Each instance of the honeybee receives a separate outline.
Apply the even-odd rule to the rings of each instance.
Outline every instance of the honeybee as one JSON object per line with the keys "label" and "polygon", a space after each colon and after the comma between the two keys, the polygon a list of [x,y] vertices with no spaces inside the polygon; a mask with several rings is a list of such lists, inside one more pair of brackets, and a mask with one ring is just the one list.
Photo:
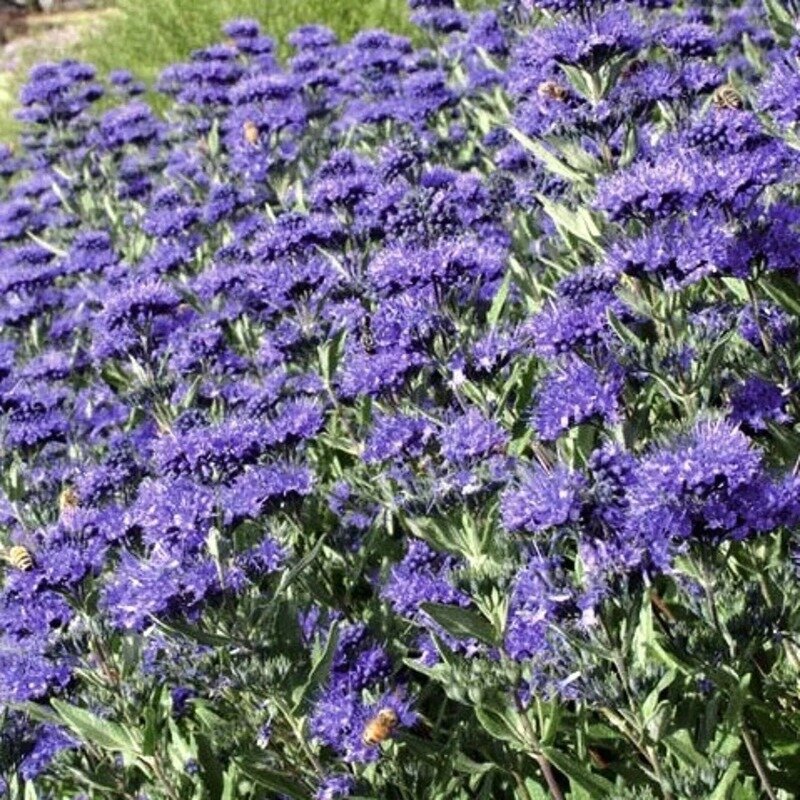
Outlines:
{"label": "honeybee", "polygon": [[646,63],[638,59],[634,59],[627,64],[623,69],[620,77],[624,80],[626,80],[642,71]]}
{"label": "honeybee", "polygon": [[554,81],[547,80],[540,83],[537,89],[538,94],[542,97],[545,97],[562,102],[567,99],[568,93],[566,89]]}
{"label": "honeybee", "polygon": [[33,558],[29,550],[25,547],[21,545],[16,545],[4,550],[0,554],[11,566],[21,571],[27,571],[33,568],[34,564]]}
{"label": "honeybee", "polygon": [[713,102],[718,108],[731,109],[738,109],[742,108],[743,102],[742,97],[735,87],[729,83],[725,83],[716,88],[713,95]]}
{"label": "honeybee", "polygon": [[80,503],[78,495],[74,488],[70,486],[66,486],[60,493],[58,499],[59,513],[59,517],[62,522],[69,523],[74,519],[76,511],[78,510]]}
{"label": "honeybee", "polygon": [[61,492],[58,499],[59,509],[62,513],[79,507],[79,498],[74,488],[70,486],[66,486]]}
{"label": "honeybee", "polygon": [[245,120],[243,127],[243,134],[246,142],[252,145],[258,144],[260,136],[259,127],[251,120]]}
{"label": "honeybee", "polygon": [[399,721],[398,715],[394,709],[388,708],[383,708],[371,719],[368,722],[364,729],[362,740],[365,745],[372,746],[378,745],[390,738]]}
{"label": "honeybee", "polygon": [[359,338],[362,346],[367,354],[372,355],[375,353],[375,342],[372,330],[372,325],[370,313],[366,313],[359,324]]}

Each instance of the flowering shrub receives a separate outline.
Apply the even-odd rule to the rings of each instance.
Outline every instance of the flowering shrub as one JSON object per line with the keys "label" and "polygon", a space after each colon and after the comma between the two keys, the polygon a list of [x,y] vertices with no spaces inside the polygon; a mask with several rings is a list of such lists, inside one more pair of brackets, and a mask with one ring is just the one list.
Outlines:
{"label": "flowering shrub", "polygon": [[12,798],[366,798],[454,800],[477,798],[790,800],[800,783],[800,585],[796,568],[800,519],[798,360],[800,237],[800,50],[791,11],[780,3],[524,1],[471,15],[449,0],[409,0],[429,47],[374,30],[341,44],[321,26],[298,29],[285,66],[255,22],[234,20],[219,43],[166,70],[158,83],[171,108],[163,119],[140,100],[144,88],[128,73],[98,76],[90,66],[72,61],[36,66],[21,96],[22,146],[0,149],[0,532],[5,560],[0,595],[0,787]]}

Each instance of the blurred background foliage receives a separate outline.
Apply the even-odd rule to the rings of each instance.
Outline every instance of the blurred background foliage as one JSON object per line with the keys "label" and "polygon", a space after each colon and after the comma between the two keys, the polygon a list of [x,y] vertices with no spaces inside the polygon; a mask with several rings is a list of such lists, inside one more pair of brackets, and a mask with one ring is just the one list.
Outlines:
{"label": "blurred background foliage", "polygon": [[[113,69],[127,69],[151,84],[165,65],[187,59],[192,50],[220,40],[222,22],[235,17],[258,18],[266,31],[279,42],[281,55],[285,57],[289,49],[286,43],[286,35],[301,24],[318,23],[332,28],[342,40],[349,39],[360,30],[378,27],[411,37],[419,45],[419,32],[411,25],[405,0],[95,0],[92,11],[32,15],[26,19],[27,30],[23,38],[13,43],[13,62],[0,51],[0,142],[13,139],[17,129],[12,115],[19,89],[30,66],[38,61],[74,57],[93,62],[103,73]],[[461,6],[469,10],[496,5],[496,0],[463,0]]]}

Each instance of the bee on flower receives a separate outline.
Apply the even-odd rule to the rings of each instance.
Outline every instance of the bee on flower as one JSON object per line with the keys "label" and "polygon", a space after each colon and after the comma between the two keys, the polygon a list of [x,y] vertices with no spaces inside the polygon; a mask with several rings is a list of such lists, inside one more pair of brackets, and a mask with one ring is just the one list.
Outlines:
{"label": "bee on flower", "polygon": [[246,120],[244,123],[242,128],[244,140],[249,144],[254,146],[258,144],[260,140],[260,132],[257,124],[251,120]]}
{"label": "bee on flower", "polygon": [[370,746],[376,746],[388,740],[392,735],[399,723],[399,716],[395,710],[387,707],[379,710],[377,714],[368,721],[363,731],[362,740],[365,745]]}
{"label": "bee on flower", "polygon": [[23,572],[33,569],[34,565],[34,559],[32,554],[28,548],[22,545],[14,545],[1,551],[0,556],[12,567]]}

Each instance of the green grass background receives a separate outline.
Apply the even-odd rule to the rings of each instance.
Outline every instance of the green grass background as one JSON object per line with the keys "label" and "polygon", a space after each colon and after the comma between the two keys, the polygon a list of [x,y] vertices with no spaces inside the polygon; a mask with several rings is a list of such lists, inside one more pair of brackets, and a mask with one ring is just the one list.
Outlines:
{"label": "green grass background", "polygon": [[[252,17],[261,21],[264,31],[278,40],[281,54],[287,55],[286,35],[301,24],[320,23],[331,27],[344,41],[362,29],[379,27],[415,38],[418,33],[411,24],[405,0],[113,0],[105,4],[115,9],[97,25],[88,26],[80,44],[61,52],[30,51],[27,62],[73,56],[93,62],[103,72],[120,68],[128,69],[151,84],[165,65],[185,59],[194,49],[222,39],[221,25],[233,17]],[[0,141],[13,138],[16,128],[11,116],[21,77],[5,78],[0,73]],[[461,5],[469,10],[493,4],[492,0],[464,0]]]}

